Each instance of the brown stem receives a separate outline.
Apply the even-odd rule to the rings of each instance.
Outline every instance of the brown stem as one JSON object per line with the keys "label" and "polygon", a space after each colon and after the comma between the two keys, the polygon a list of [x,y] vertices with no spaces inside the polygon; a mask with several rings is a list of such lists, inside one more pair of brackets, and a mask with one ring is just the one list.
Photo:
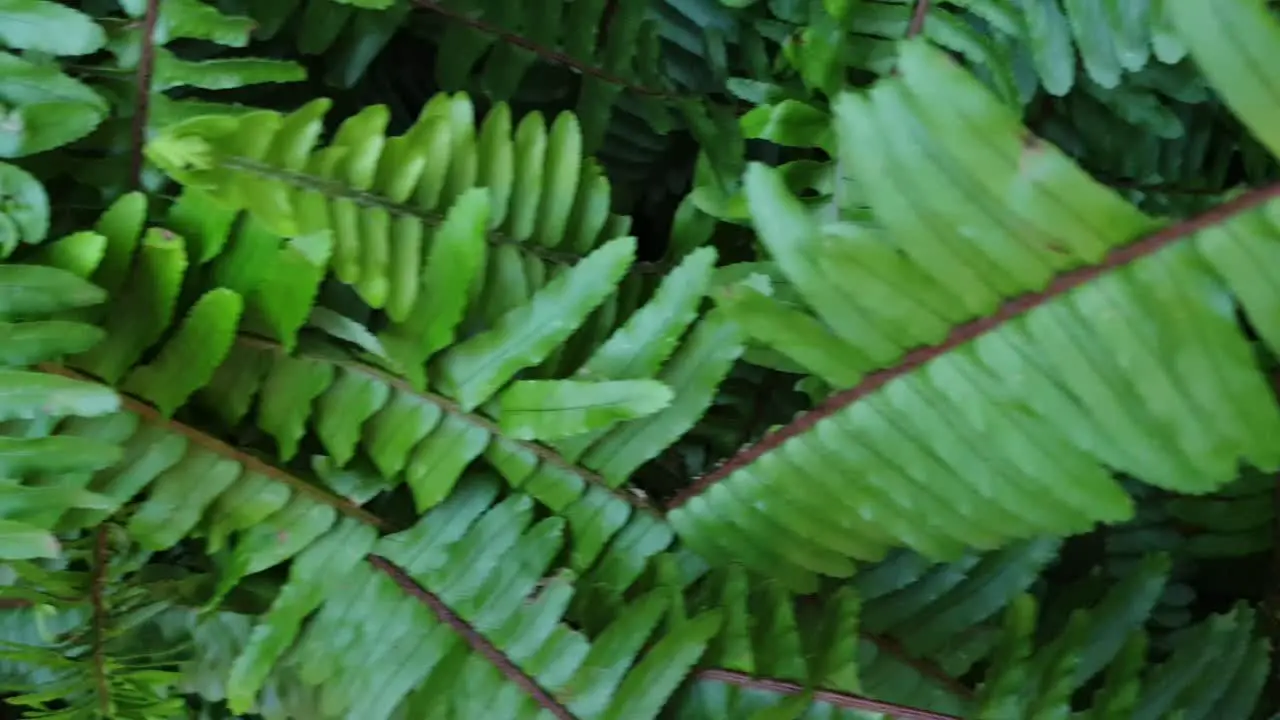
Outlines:
{"label": "brown stem", "polygon": [[607,0],[601,15],[599,26],[597,32],[597,51],[605,47],[612,26],[612,22],[615,17],[619,0]]}
{"label": "brown stem", "polygon": [[132,120],[132,149],[131,181],[133,189],[141,189],[147,126],[149,120],[151,85],[155,60],[154,36],[158,20],[160,0],[148,0],[141,28],[141,50],[136,75],[136,103]]}
{"label": "brown stem", "polygon": [[921,34],[923,32],[926,18],[930,8],[930,0],[917,0],[912,18],[906,36],[907,38],[911,38]]}
{"label": "brown stem", "polygon": [[464,639],[472,650],[483,656],[509,680],[519,686],[535,700],[541,708],[559,720],[576,720],[574,715],[531,677],[521,669],[486,638],[455,613],[438,597],[418,583],[403,570],[385,558],[371,553],[366,559],[373,567],[386,575],[402,589],[428,607],[442,623],[448,626]]}
{"label": "brown stem", "polygon": [[926,710],[876,700],[856,695],[823,689],[809,689],[791,682],[769,678],[758,678],[741,672],[719,669],[701,670],[696,676],[701,680],[725,683],[744,688],[786,695],[796,695],[811,692],[813,699],[841,708],[881,713],[903,720],[961,720],[954,716],[941,714]]}
{"label": "brown stem", "polygon": [[559,51],[544,47],[528,39],[479,19],[470,17],[442,6],[432,0],[410,0],[413,5],[433,12],[478,31],[495,36],[504,42],[529,50],[543,60],[627,89],[638,94],[654,97],[675,98],[681,96],[664,90],[634,84],[624,78],[570,56]]}
{"label": "brown stem", "polygon": [[802,415],[754,445],[745,448],[715,470],[691,485],[669,502],[668,511],[677,508],[734,472],[749,465],[790,439],[808,432],[820,421],[841,411],[896,379],[916,370],[928,362],[1000,327],[1005,323],[1106,273],[1148,256],[1177,241],[1251,210],[1272,199],[1280,197],[1280,183],[1252,191],[1188,220],[1171,225],[1135,242],[1114,249],[1098,264],[1076,268],[1058,275],[1045,290],[1021,295],[1004,303],[991,315],[978,318],[955,327],[944,341],[936,345],[917,348],[907,353],[898,364],[869,374],[857,385],[831,396],[816,409]]}
{"label": "brown stem", "polygon": [[922,676],[936,683],[953,695],[965,699],[970,699],[974,696],[972,690],[947,673],[940,667],[933,663],[913,655],[896,640],[885,636],[861,632],[860,636],[866,639],[877,647],[881,652],[910,667]]}
{"label": "brown stem", "polygon": [[[383,527],[383,521],[354,503],[338,496],[259,459],[197,429],[165,417],[152,407],[120,392],[122,407],[139,416],[146,422],[182,436],[194,444],[240,464],[248,471],[260,474],[287,485],[292,489],[355,519],[374,527]],[[46,363],[37,367],[40,371],[92,383],[98,382],[90,377],[65,367]]]}
{"label": "brown stem", "polygon": [[92,665],[101,716],[106,718],[111,716],[111,703],[105,656],[106,628],[107,609],[105,605],[104,598],[108,561],[108,527],[105,523],[98,526],[95,536],[93,557],[94,561],[90,589],[93,634],[92,647]]}

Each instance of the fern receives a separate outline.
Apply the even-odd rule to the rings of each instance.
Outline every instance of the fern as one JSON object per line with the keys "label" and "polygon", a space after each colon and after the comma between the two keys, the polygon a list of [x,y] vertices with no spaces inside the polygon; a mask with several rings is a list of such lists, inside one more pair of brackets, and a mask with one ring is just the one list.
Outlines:
{"label": "fern", "polygon": [[[84,718],[752,718],[1253,718],[1271,715],[1275,438],[1280,436],[1271,377],[1280,335],[1267,273],[1274,199],[1275,109],[1262,72],[1280,29],[1263,0],[1118,4],[1105,0],[827,3],[555,2],[538,12],[513,3],[341,0],[61,2],[0,0],[0,36],[11,68],[0,90],[0,348],[0,694],[31,717]],[[419,43],[445,93],[365,107],[362,98],[430,86],[389,71]],[[663,175],[649,164],[687,133],[699,146]],[[300,97],[303,64],[327,80],[334,99]]]}
{"label": "fern", "polygon": [[[732,305],[748,328],[758,323],[776,347],[806,347],[805,356],[791,356],[835,388],[849,388],[822,411],[710,477],[728,479],[670,516],[683,533],[707,531],[710,507],[737,503],[732,472],[753,461],[739,494],[777,486],[787,462],[809,462],[817,473],[899,478],[899,488],[925,483],[907,497],[883,498],[874,483],[858,483],[881,520],[867,524],[859,551],[839,551],[792,523],[791,541],[766,553],[770,567],[787,557],[799,573],[850,574],[849,557],[876,559],[888,544],[874,539],[877,531],[917,549],[944,557],[965,546],[989,547],[1043,532],[1081,532],[1095,522],[1124,520],[1132,506],[1103,466],[1182,492],[1206,492],[1231,480],[1241,459],[1266,469],[1275,465],[1267,427],[1278,420],[1247,343],[1210,303],[1207,288],[1220,284],[1233,289],[1246,313],[1260,318],[1264,302],[1232,259],[1239,252],[1265,252],[1265,236],[1235,237],[1232,231],[1265,220],[1267,194],[1240,202],[1230,225],[1200,231],[1193,240],[1059,296],[1095,274],[1086,262],[1128,262],[1195,230],[1195,225],[1165,229],[1084,176],[1051,147],[1023,142],[1015,119],[966,77],[919,43],[903,46],[899,79],[887,81],[866,98],[844,95],[836,106],[836,125],[849,166],[860,175],[883,229],[841,223],[823,229],[788,195],[775,171],[753,166],[746,185],[760,235],[814,313],[770,301],[766,294],[746,286]],[[915,161],[980,192],[974,205],[957,204],[958,185],[935,183],[910,208],[887,182],[872,183],[873,176]],[[959,420],[903,433],[881,425],[880,438],[865,451],[840,455],[834,442],[912,407],[943,410]],[[914,99],[927,87],[934,103],[939,96],[987,121],[981,138]],[[839,266],[877,284],[881,302],[843,295],[826,269]],[[966,452],[983,484],[972,487],[929,480],[947,471],[932,458],[944,456],[957,463]],[[1103,385],[1120,358],[1146,356],[1154,363],[1137,384]],[[1170,417],[1163,408],[1193,407],[1208,415],[1240,411],[1254,418],[1247,427],[1205,426],[1196,412]],[[1030,476],[1043,483],[1036,517],[1000,508],[1000,498],[1033,491]],[[942,221],[971,228],[977,243],[943,249],[934,233]],[[1000,307],[1004,318],[1036,308],[959,349],[993,323],[981,319],[952,334],[952,327]],[[924,154],[925,128],[954,135],[949,156]],[[922,503],[935,509],[933,527],[907,526],[900,508]],[[1177,318],[1145,312],[1146,338],[1129,330],[1158,297],[1178,304]],[[1010,441],[973,453],[966,432],[1011,432]],[[1150,353],[1154,343],[1173,344],[1187,362],[1164,366]],[[883,154],[848,149],[868,133],[902,141],[881,146]],[[928,366],[902,379],[872,371],[898,361],[898,368]],[[1017,392],[1003,400],[993,372],[1017,380]],[[1020,206],[1003,208],[989,203],[1001,192],[1018,192]],[[945,341],[956,353],[915,350],[903,365],[904,351]],[[1214,368],[1214,390],[1206,389],[1207,375],[1190,370],[1195,361]],[[1057,365],[1021,360],[1047,352],[1067,362]],[[1144,232],[1150,239],[1117,252],[1111,249]],[[1170,283],[1207,290],[1172,296]],[[1174,390],[1181,385],[1206,391],[1191,396]],[[1050,188],[1072,187],[1071,202]],[[1035,442],[1014,441],[1034,427]],[[1055,274],[1077,269],[1043,290]],[[1081,321],[1101,313],[1107,324]],[[767,452],[792,434],[798,439]],[[830,555],[809,554],[825,545]],[[1028,479],[1006,485],[1014,474]]]}

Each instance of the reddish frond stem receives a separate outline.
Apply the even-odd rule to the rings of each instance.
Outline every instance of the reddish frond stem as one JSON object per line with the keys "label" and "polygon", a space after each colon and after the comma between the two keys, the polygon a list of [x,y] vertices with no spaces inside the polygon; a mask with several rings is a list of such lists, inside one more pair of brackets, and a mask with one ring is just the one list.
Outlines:
{"label": "reddish frond stem", "polygon": [[930,0],[917,0],[912,19],[910,23],[906,37],[911,38],[921,34],[923,32],[926,18],[930,8]]}
{"label": "reddish frond stem", "polygon": [[701,670],[697,676],[700,680],[725,683],[744,688],[786,695],[795,695],[811,692],[814,700],[842,708],[880,713],[901,720],[961,720],[954,716],[941,714],[926,710],[876,700],[857,695],[822,689],[809,689],[792,682],[769,678],[758,678],[741,672],[719,669]]}
{"label": "reddish frond stem", "polygon": [[111,702],[105,655],[105,645],[107,633],[106,620],[108,609],[105,605],[104,597],[109,559],[108,550],[108,526],[104,523],[98,527],[95,535],[90,592],[93,634],[92,645],[92,664],[100,711],[103,718],[111,716]]}
{"label": "reddish frond stem", "polygon": [[948,674],[939,666],[925,659],[913,655],[904,648],[900,642],[886,636],[864,633],[859,635],[875,645],[879,651],[910,667],[922,676],[932,680],[953,695],[960,698],[969,699],[973,697],[973,691]]}
{"label": "reddish frond stem", "polygon": [[368,555],[367,560],[373,567],[386,575],[404,591],[427,606],[439,620],[460,635],[472,650],[483,656],[510,681],[517,685],[536,701],[541,708],[560,720],[577,720],[574,715],[487,639],[456,614],[438,597],[420,585],[403,570],[385,558],[377,555]]}
{"label": "reddish frond stem", "polygon": [[[446,397],[416,388],[406,380],[355,360],[330,360],[329,361],[354,373],[378,380],[392,387],[397,391],[423,399],[465,423],[481,428],[495,438],[505,435],[499,424],[479,414],[465,411],[455,402]],[[587,483],[603,489],[639,511],[647,513],[657,518],[661,515],[660,509],[647,499],[626,490],[613,487],[600,475],[570,461],[548,446],[533,442],[516,440],[511,442],[539,458],[542,462],[554,466],[579,477]],[[286,355],[283,347],[274,341],[242,334],[237,337],[236,344]]]}
{"label": "reddish frond stem", "polygon": [[[123,408],[137,415],[145,422],[183,436],[194,445],[236,462],[250,472],[257,473],[284,484],[300,494],[332,507],[342,514],[374,527],[381,527],[385,524],[381,519],[354,503],[293,475],[281,469],[195,428],[165,417],[153,407],[137,399],[121,394],[121,404]],[[92,383],[98,382],[89,376],[59,365],[45,363],[38,366],[39,371]]]}
{"label": "reddish frond stem", "polygon": [[159,16],[160,0],[148,0],[141,29],[141,49],[136,74],[136,103],[132,120],[131,177],[131,184],[134,189],[141,189],[143,170],[145,163],[144,154],[150,110],[151,86],[155,61],[154,37]]}

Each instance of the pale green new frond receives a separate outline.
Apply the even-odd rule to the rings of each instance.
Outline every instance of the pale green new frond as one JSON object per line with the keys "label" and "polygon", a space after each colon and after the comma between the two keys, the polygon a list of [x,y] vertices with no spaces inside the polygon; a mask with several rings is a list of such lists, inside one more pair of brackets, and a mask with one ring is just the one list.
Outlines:
{"label": "pale green new frond", "polygon": [[[423,113],[423,121],[399,138],[382,139],[386,115],[375,107],[343,123],[330,147],[308,156],[311,130],[290,134],[276,128],[314,128],[319,114],[309,107],[286,119],[264,114],[229,123],[213,119],[189,123],[151,145],[153,152],[202,193],[183,197],[202,203],[207,193],[239,206],[276,229],[334,234],[335,246],[331,267],[339,279],[354,283],[366,301],[400,297],[413,311],[402,320],[389,305],[387,329],[380,334],[391,367],[418,387],[425,381],[468,410],[495,396],[521,370],[541,365],[539,374],[550,378],[588,351],[581,373],[588,379],[655,380],[668,386],[677,400],[654,414],[564,440],[567,455],[615,486],[683,435],[709,407],[717,384],[742,351],[737,326],[722,316],[707,317],[680,343],[704,293],[713,253],[693,252],[615,335],[612,318],[626,309],[614,293],[633,251],[630,238],[608,240],[574,267],[546,272],[540,259],[513,251],[532,245],[588,251],[611,232],[600,188],[568,161],[548,163],[545,180],[522,169],[542,168],[547,157],[577,156],[573,116],[560,116],[548,134],[538,114],[525,117],[509,141],[510,123],[502,106],[489,115],[477,141],[471,139],[470,106],[464,97],[439,96]],[[468,462],[486,451],[512,484],[524,483],[538,457],[468,419],[456,427],[451,410],[436,439],[428,425],[403,442],[453,446],[456,459],[410,481],[425,508],[439,501]],[[289,373],[311,368],[265,396],[303,403],[319,398],[336,379],[326,363],[305,362],[273,375],[236,352],[214,380],[216,404],[230,423],[242,418],[264,377],[292,377]],[[228,223],[196,226],[184,212],[181,222],[201,237],[196,245],[205,258],[221,247],[230,251],[212,262],[216,278],[246,294],[269,270],[262,260],[278,240],[238,235],[227,245]],[[306,404],[289,411],[271,401],[261,406],[257,422],[276,438],[284,457],[291,457],[311,414]],[[323,424],[322,440],[337,459],[352,457],[356,433]],[[340,171],[351,189],[309,180],[291,171],[305,164],[327,176]],[[428,245],[386,277],[389,245],[402,253],[405,243]],[[501,244],[491,253],[483,241],[486,226],[498,226],[520,245]],[[387,400],[362,402],[363,413],[342,412],[342,422],[362,424]],[[434,215],[395,204],[412,199],[426,209],[452,203],[438,227],[431,225]],[[190,166],[175,151],[198,146],[217,154]],[[406,461],[374,456],[381,471],[396,477]],[[454,137],[463,139],[447,164],[426,149],[446,150]],[[527,268],[536,270],[523,291],[505,275],[510,268],[524,281]],[[468,277],[490,256],[488,277],[477,283]],[[387,208],[402,215],[393,222],[394,237],[386,234]],[[481,176],[490,183],[488,192],[467,188]],[[489,408],[502,423],[502,402]],[[273,331],[288,346],[294,335]],[[367,195],[373,189],[389,194],[384,200]],[[546,500],[549,489],[528,491]],[[424,375],[423,362],[438,354]],[[574,196],[574,203],[546,200]]]}
{"label": "pale green new frond", "polygon": [[[150,143],[149,153],[162,168],[234,208],[248,208],[274,232],[287,236],[329,229],[336,245],[330,265],[342,281],[355,285],[367,303],[402,323],[415,306],[422,269],[431,259],[426,251],[445,213],[471,188],[482,181],[489,190],[490,243],[513,242],[528,255],[498,253],[488,262],[493,279],[507,274],[546,273],[540,262],[526,269],[528,259],[579,257],[609,238],[619,237],[625,220],[608,215],[608,185],[593,162],[583,160],[576,119],[563,114],[548,131],[540,114],[528,114],[512,132],[509,111],[502,105],[491,111],[477,136],[469,98],[440,94],[425,106],[417,123],[399,137],[385,138],[386,108],[372,107],[342,123],[331,147],[312,152],[325,104],[313,103],[291,115],[252,114],[235,121],[199,119],[181,125]],[[489,323],[509,307],[498,306],[481,315]],[[524,282],[543,285],[541,274]]]}

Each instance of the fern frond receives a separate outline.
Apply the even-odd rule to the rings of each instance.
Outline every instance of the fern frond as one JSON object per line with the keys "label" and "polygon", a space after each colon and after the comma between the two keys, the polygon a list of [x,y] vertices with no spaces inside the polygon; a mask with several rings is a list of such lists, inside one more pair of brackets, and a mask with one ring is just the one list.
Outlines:
{"label": "fern frond", "polygon": [[[0,85],[0,93],[5,105],[3,119],[0,123],[0,157],[15,158],[37,154],[78,140],[89,134],[105,120],[110,109],[107,101],[91,87],[59,71],[56,66],[36,63],[7,52],[0,52],[0,75],[5,79]],[[19,17],[7,21],[20,24],[24,21]]]}
{"label": "fern frond", "polygon": [[[517,493],[495,504],[498,485],[493,479],[473,478],[413,528],[373,543],[373,536],[335,536],[321,541],[293,566],[290,579],[232,668],[229,695],[233,709],[247,707],[273,665],[282,661],[294,666],[304,683],[322,685],[323,709],[328,716],[377,718],[390,716],[400,703],[413,716],[467,717],[490,710],[508,718],[534,717],[543,711],[557,717],[653,717],[718,627],[718,612],[684,620],[680,632],[668,635],[637,659],[637,654],[665,612],[664,598],[658,593],[640,599],[598,635],[588,637],[560,621],[573,590],[565,576],[552,578],[527,602],[561,545],[563,521],[554,517],[532,524],[532,499]],[[374,609],[384,622],[376,629],[360,630],[366,612]],[[357,694],[359,688],[382,679],[383,693]],[[401,670],[384,679],[383,664]],[[314,617],[299,637],[300,624],[314,612]],[[362,553],[373,551],[370,562],[362,562]],[[407,584],[411,597],[399,593]]]}
{"label": "fern frond", "polygon": [[[103,315],[109,327],[120,317],[132,318],[91,351],[67,360],[67,365],[109,381],[160,410],[127,396],[123,412],[104,418],[125,450],[124,460],[93,478],[88,486],[113,500],[106,513],[129,501],[135,505],[127,528],[145,548],[168,549],[186,537],[204,535],[221,569],[216,597],[222,597],[244,577],[290,561],[294,572],[335,533],[356,533],[372,542],[374,521],[367,512],[310,487],[293,468],[266,463],[167,417],[196,396],[231,428],[252,414],[252,423],[275,439],[283,463],[294,458],[304,437],[332,454],[313,458],[312,469],[324,482],[366,501],[379,491],[406,482],[421,508],[444,507],[467,486],[463,471],[483,454],[509,481],[553,511],[575,534],[563,564],[590,577],[592,596],[621,604],[651,557],[671,544],[672,534],[659,517],[608,490],[677,438],[702,413],[720,377],[739,352],[736,328],[714,314],[696,321],[715,253],[695,250],[637,311],[590,354],[577,378],[565,385],[578,405],[594,403],[610,383],[630,383],[680,392],[680,400],[648,417],[593,420],[586,426],[596,436],[573,446],[581,466],[545,446],[503,435],[507,392],[519,400],[521,432],[548,439],[560,434],[564,403],[542,383],[510,382],[519,368],[546,356],[611,292],[620,270],[631,252],[627,239],[610,241],[488,327],[441,348],[440,387],[458,400],[420,390],[411,383],[348,357],[333,344],[307,336],[293,356],[277,345],[237,334],[242,306],[273,330],[297,339],[299,324],[271,324],[271,304],[290,299],[293,319],[305,318],[324,275],[324,254],[297,267],[311,269],[279,279],[297,287],[297,293],[256,293],[266,279],[260,259],[290,248],[287,242],[247,222],[230,242],[208,233],[231,231],[213,211],[190,227],[201,240],[187,244],[182,237],[156,227],[144,232],[145,204],[137,194],[122,197],[97,224],[105,241],[95,248],[75,239],[49,245],[44,257],[118,289]],[[465,247],[484,247],[486,192],[472,189],[451,208],[435,240],[456,234]],[[692,662],[665,659],[643,665],[658,681],[631,680],[619,689],[656,714],[665,695],[650,696],[658,687],[670,694]],[[653,650],[677,658],[693,650],[688,640],[714,632],[710,616]],[[67,528],[92,524],[102,515],[77,513],[62,519]],[[176,216],[193,222],[192,208],[208,195],[190,194]],[[223,287],[187,283],[207,275]],[[203,477],[198,492],[185,486],[192,476]],[[47,365],[54,378],[69,371]]]}
{"label": "fern frond", "polygon": [[[590,153],[600,148],[613,106],[624,90],[656,97],[668,94],[664,87],[651,85],[663,79],[658,64],[659,40],[655,25],[646,18],[648,3],[634,0],[552,3],[544,7],[489,0],[466,0],[462,2],[434,2],[414,0],[416,6],[444,14],[451,21],[442,34],[437,62],[437,79],[445,91],[469,90],[474,77],[489,95],[502,102],[512,98],[531,65],[545,58],[581,73],[581,82],[575,112],[583,126],[584,145]],[[648,101],[645,115],[659,126],[671,124],[663,116],[671,112],[660,102]]]}
{"label": "fern frond", "polygon": [[[507,271],[524,275],[522,254],[558,261],[582,256],[606,240],[623,235],[628,220],[609,214],[608,183],[595,164],[582,158],[582,140],[575,118],[565,113],[548,128],[540,113],[528,114],[515,129],[505,105],[492,110],[477,134],[470,100],[464,95],[437,95],[425,106],[417,123],[400,137],[384,138],[388,111],[376,105],[344,122],[330,147],[313,153],[326,103],[316,102],[286,117],[267,112],[239,118],[198,119],[175,128],[153,142],[150,151],[157,162],[176,177],[233,208],[248,208],[272,231],[288,236],[332,230],[334,243],[332,266],[340,280],[356,285],[372,308],[383,308],[394,297],[389,315],[402,322],[416,301],[417,271],[425,260],[423,243],[448,209],[474,185],[487,186],[490,205],[486,220],[489,243],[513,245]],[[263,133],[251,147],[237,145],[254,133]],[[391,231],[395,231],[397,256],[391,256]],[[388,278],[394,268],[401,277]]]}
{"label": "fern frond", "polygon": [[[1265,230],[1274,190],[1259,192],[1197,222],[1152,233],[1160,225],[1085,176],[1052,147],[1025,139],[1015,116],[935,51],[912,41],[900,53],[900,77],[884,81],[865,96],[844,95],[835,108],[842,158],[868,193],[879,227],[820,223],[789,196],[776,172],[752,167],[746,185],[761,238],[814,314],[745,286],[737,317],[753,333],[773,314],[797,314],[808,321],[769,332],[778,349],[814,348],[791,356],[836,388],[852,388],[706,479],[695,497],[668,515],[683,535],[710,521],[711,514],[738,518],[745,496],[798,491],[792,466],[811,470],[803,493],[819,491],[908,546],[943,558],[963,547],[993,547],[1040,532],[1071,533],[1130,516],[1131,502],[1109,475],[1111,467],[1158,486],[1202,494],[1228,482],[1242,459],[1263,469],[1277,466],[1273,438],[1280,418],[1248,343],[1218,304],[1226,288],[1267,339],[1270,295],[1254,284],[1238,253],[1265,256],[1271,242]],[[771,541],[769,559],[826,574],[850,572],[846,552],[789,523]],[[938,179],[911,199],[894,185],[906,166]],[[921,490],[910,494],[913,513],[929,507],[930,526],[904,521],[902,493],[917,483]],[[1127,357],[1151,363],[1147,373],[1124,380]],[[942,244],[937,233],[959,227],[972,242]],[[1151,350],[1176,347],[1179,364],[1163,362]],[[856,276],[863,292],[851,298],[839,283]],[[861,434],[857,452],[840,446],[851,431]],[[1243,417],[1248,423],[1204,423],[1202,417]],[[875,559],[885,546],[873,541],[859,557]],[[831,562],[819,564],[813,546],[835,552]],[[905,411],[921,423],[910,428],[893,419]],[[997,309],[995,318],[952,328]],[[833,351],[845,362],[834,370]]]}
{"label": "fern frond", "polygon": [[1082,80],[1081,69],[1086,79],[1104,88],[1117,88],[1125,74],[1140,71],[1155,62],[1173,66],[1188,54],[1184,39],[1176,32],[1163,2],[1144,2],[1117,4],[1092,0],[1052,0],[1043,2],[1021,3],[1022,7],[1011,7],[1006,3],[978,2],[958,2],[996,33],[1003,35],[1005,48],[1023,47],[1030,56],[1030,63],[1045,90],[1054,95],[1065,95]]}
{"label": "fern frond", "polygon": [[[1056,541],[1041,540],[944,565],[932,565],[913,553],[900,552],[860,574],[852,585],[824,595],[829,603],[811,606],[775,584],[750,579],[739,567],[717,572],[695,584],[696,607],[719,607],[725,612],[725,627],[706,652],[703,671],[676,706],[681,718],[757,717],[865,717],[862,712],[882,712],[901,717],[938,718],[981,717],[1060,717],[1074,712],[1083,717],[1218,717],[1230,708],[1246,718],[1257,703],[1267,666],[1267,641],[1255,636],[1254,611],[1243,606],[1175,636],[1169,654],[1149,650],[1143,630],[1157,604],[1169,570],[1168,558],[1151,556],[1099,597],[1077,606],[1068,601],[1069,621],[1038,617],[1038,600],[1025,592],[1056,551]],[[1224,675],[1210,681],[1196,674],[1202,655],[1196,650],[1207,642],[1224,652]],[[961,679],[976,675],[983,677],[976,693]],[[1091,701],[1079,688],[1096,687]]]}

